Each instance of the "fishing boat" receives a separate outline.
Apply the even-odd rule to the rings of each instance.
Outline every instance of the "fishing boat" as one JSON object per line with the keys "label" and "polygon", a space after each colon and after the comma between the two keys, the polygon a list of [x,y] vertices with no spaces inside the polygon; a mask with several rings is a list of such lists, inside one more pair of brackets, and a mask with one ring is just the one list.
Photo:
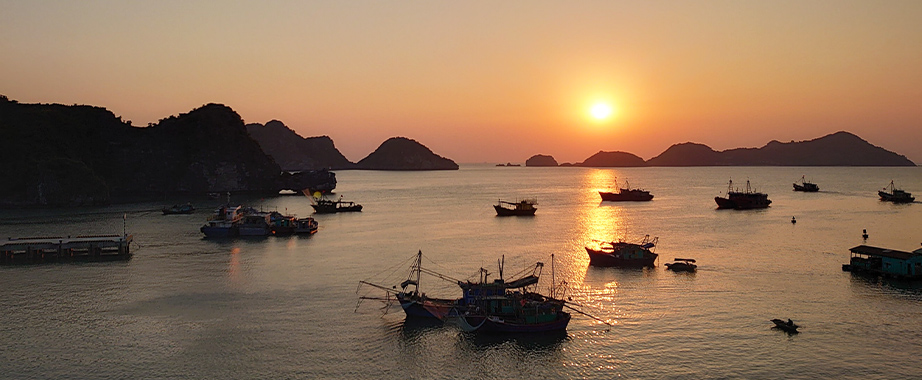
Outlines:
{"label": "fishing boat", "polygon": [[464,293],[460,303],[464,305],[464,309],[452,309],[456,312],[449,316],[465,332],[491,333],[533,333],[559,331],[565,330],[571,318],[570,313],[564,311],[566,301],[538,293],[536,289],[543,263],[538,262],[529,273],[509,283],[503,280],[503,263],[501,259],[499,277],[491,282],[488,278],[489,272],[482,268],[479,282],[458,282]]}
{"label": "fishing boat", "polygon": [[313,234],[317,232],[319,227],[319,223],[315,219],[311,217],[305,218],[299,218],[295,220],[295,225],[293,233],[297,234]]}
{"label": "fishing boat", "polygon": [[664,264],[668,270],[671,270],[675,272],[695,272],[697,267],[695,259],[674,258],[673,262]]}
{"label": "fishing boat", "polygon": [[881,201],[886,201],[896,203],[909,203],[913,202],[915,198],[911,194],[900,189],[895,188],[894,181],[893,183],[892,179],[889,185],[878,192]]}
{"label": "fishing boat", "polygon": [[802,180],[801,184],[793,183],[794,191],[809,192],[818,192],[820,187],[814,183],[808,182],[805,180],[805,176],[802,176]]}
{"label": "fishing boat", "polygon": [[744,191],[740,191],[740,189],[733,189],[732,183],[731,179],[728,186],[727,197],[714,197],[715,200],[718,205],[718,209],[731,209],[740,210],[766,208],[773,202],[767,198],[767,194],[762,193],[752,190],[749,180],[746,183],[746,187]]}
{"label": "fishing boat", "polygon": [[[317,214],[321,214],[345,212],[358,212],[362,211],[363,206],[354,202],[348,201],[344,201],[342,196],[337,200],[333,201],[322,197],[319,192],[318,192],[308,196],[312,201],[312,206]],[[309,193],[305,192],[306,196]]]}
{"label": "fishing boat", "polygon": [[[444,320],[451,314],[459,314],[464,308],[460,298],[456,299],[435,298],[429,297],[420,290],[421,275],[426,274],[447,281],[455,283],[461,283],[461,281],[422,267],[422,254],[421,249],[417,254],[406,280],[399,284],[400,288],[398,291],[397,286],[387,287],[366,281],[361,281],[359,283],[383,290],[391,297],[397,300],[408,318],[430,318]],[[360,299],[380,299],[375,297],[360,297]]]}
{"label": "fishing boat", "polygon": [[268,236],[272,234],[272,227],[269,220],[270,214],[268,213],[250,211],[243,214],[243,217],[236,223],[239,236],[252,236],[256,237],[261,236]]}
{"label": "fishing boat", "polygon": [[648,201],[652,200],[654,196],[648,191],[641,189],[631,189],[629,183],[625,180],[626,187],[622,188],[618,187],[616,182],[614,187],[618,188],[618,192],[608,192],[598,191],[603,201]]}
{"label": "fishing boat", "polygon": [[795,334],[799,332],[796,330],[800,327],[794,323],[790,318],[786,321],[779,319],[772,319],[771,321],[776,325],[773,328],[782,330],[791,334]]}
{"label": "fishing boat", "polygon": [[186,214],[192,214],[195,209],[190,202],[183,205],[174,205],[168,208],[164,206],[161,211],[163,215]]}
{"label": "fishing boat", "polygon": [[524,199],[516,202],[512,202],[500,200],[494,206],[498,216],[534,216],[537,210],[535,206],[538,202],[534,199]]}
{"label": "fishing boat", "polygon": [[297,217],[294,215],[286,215],[276,211],[268,212],[268,220],[271,234],[275,236],[287,236],[296,233],[297,223]]}
{"label": "fishing boat", "polygon": [[238,222],[243,218],[243,208],[239,206],[234,207],[226,206],[220,206],[199,230],[207,237],[231,237],[238,236]]}
{"label": "fishing boat", "polygon": [[589,265],[593,266],[608,267],[653,267],[656,259],[659,256],[653,252],[658,241],[657,237],[651,238],[647,234],[640,242],[632,243],[621,240],[617,241],[607,241],[593,240],[590,244],[585,247],[590,259]]}

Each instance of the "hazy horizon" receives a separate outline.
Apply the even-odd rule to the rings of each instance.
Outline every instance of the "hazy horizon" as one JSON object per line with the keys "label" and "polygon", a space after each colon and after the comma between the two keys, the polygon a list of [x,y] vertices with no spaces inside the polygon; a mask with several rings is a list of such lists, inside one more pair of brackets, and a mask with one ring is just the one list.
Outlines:
{"label": "hazy horizon", "polygon": [[[922,3],[910,1],[719,2],[479,2],[325,3],[283,2],[192,3],[168,1],[158,3],[1,1],[0,30],[3,34],[0,93],[23,103],[85,104],[104,107],[139,127],[213,102],[233,107],[248,124],[279,120],[304,137],[328,135],[347,158],[357,162],[389,137],[404,136],[417,140],[437,154],[461,163],[520,162],[535,154],[547,154],[562,162],[579,162],[599,151],[626,151],[649,160],[675,143],[697,142],[718,150],[762,146],[771,141],[804,141],[846,130],[874,144],[922,164],[922,74],[922,36],[915,23],[922,18]],[[610,106],[614,111],[593,117],[589,110],[595,103]]]}

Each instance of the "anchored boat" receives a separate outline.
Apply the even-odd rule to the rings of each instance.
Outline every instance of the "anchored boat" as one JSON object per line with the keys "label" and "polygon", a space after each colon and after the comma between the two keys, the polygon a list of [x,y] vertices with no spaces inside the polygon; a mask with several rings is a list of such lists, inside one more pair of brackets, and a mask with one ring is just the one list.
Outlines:
{"label": "anchored boat", "polygon": [[718,209],[733,209],[740,210],[766,208],[773,202],[767,198],[767,194],[762,193],[752,190],[749,180],[746,183],[746,187],[744,191],[740,191],[740,189],[733,189],[732,183],[730,179],[728,187],[727,197],[715,197],[715,200],[718,205]]}
{"label": "anchored boat", "polygon": [[598,191],[603,201],[648,201],[652,200],[654,196],[648,191],[641,189],[631,189],[629,183],[625,180],[626,188],[621,188],[617,186],[617,180],[615,185],[619,192],[608,192]]}
{"label": "anchored boat", "polygon": [[494,206],[498,216],[534,216],[537,210],[535,206],[538,202],[534,199],[524,199],[516,202],[511,202],[500,200]]}
{"label": "anchored boat", "polygon": [[894,182],[891,180],[890,184],[882,190],[877,192],[881,201],[887,201],[895,203],[909,203],[913,202],[915,198],[911,194],[900,189],[895,188]]}
{"label": "anchored boat", "polygon": [[802,180],[801,184],[793,183],[794,191],[809,192],[818,192],[820,187],[814,183],[808,182],[805,180],[805,176],[802,176]]}
{"label": "anchored boat", "polygon": [[652,251],[659,239],[655,237],[651,239],[647,234],[640,242],[634,243],[622,241],[605,241],[595,240],[585,247],[590,259],[589,265],[605,267],[653,267],[656,259],[658,255]]}

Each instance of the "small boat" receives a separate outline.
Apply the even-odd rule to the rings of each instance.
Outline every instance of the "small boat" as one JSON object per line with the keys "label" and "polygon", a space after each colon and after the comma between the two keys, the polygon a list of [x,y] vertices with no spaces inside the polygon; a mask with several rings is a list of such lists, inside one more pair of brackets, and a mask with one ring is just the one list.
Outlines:
{"label": "small boat", "polygon": [[593,266],[608,267],[653,267],[656,259],[658,256],[653,250],[658,240],[655,236],[652,240],[648,234],[639,243],[633,243],[621,241],[604,241],[594,240],[593,243],[585,247],[590,259],[589,265]]}
{"label": "small boat", "polygon": [[187,214],[192,214],[195,209],[190,202],[184,205],[174,205],[168,208],[163,206],[162,210],[162,215]]}
{"label": "small boat", "polygon": [[820,188],[816,184],[809,182],[805,181],[805,176],[802,176],[802,180],[801,184],[793,183],[794,191],[809,192],[818,192]]}
{"label": "small boat", "polygon": [[664,264],[668,270],[671,270],[677,272],[695,272],[697,267],[696,263],[695,265],[696,260],[694,259],[674,258],[673,262]]}
{"label": "small boat", "polygon": [[794,323],[790,318],[786,321],[780,319],[773,319],[771,320],[775,325],[773,328],[779,329],[792,334],[797,333],[799,326]]}
{"label": "small boat", "polygon": [[525,199],[515,202],[511,202],[500,200],[494,206],[498,216],[534,216],[537,210],[534,206],[537,205],[537,201],[533,199]]}
{"label": "small boat", "polygon": [[[362,211],[363,206],[350,201],[343,201],[341,195],[339,200],[334,201],[326,199],[321,196],[318,196],[316,192],[314,195],[308,195],[308,196],[312,201],[312,206],[316,213],[320,214],[346,212],[358,212]],[[309,193],[305,192],[306,195]]]}
{"label": "small boat", "polygon": [[315,219],[311,217],[301,218],[295,220],[295,224],[294,231],[295,234],[312,234],[316,233],[319,227],[319,223]]}
{"label": "small boat", "polygon": [[614,187],[618,188],[618,193],[598,191],[603,201],[648,201],[652,200],[654,196],[649,193],[651,192],[640,189],[631,189],[629,183],[625,180],[626,188],[621,188],[617,186],[617,181]]}
{"label": "small boat", "polygon": [[877,192],[881,201],[887,201],[895,203],[909,203],[913,202],[915,198],[911,194],[900,189],[895,188],[894,182],[891,180],[890,184],[882,190]]}
{"label": "small boat", "polygon": [[727,197],[715,197],[715,201],[718,205],[718,209],[729,209],[742,210],[763,208],[767,208],[773,202],[768,199],[766,194],[758,192],[752,190],[749,180],[747,180],[745,191],[741,191],[732,187],[732,180],[730,180],[728,187]]}

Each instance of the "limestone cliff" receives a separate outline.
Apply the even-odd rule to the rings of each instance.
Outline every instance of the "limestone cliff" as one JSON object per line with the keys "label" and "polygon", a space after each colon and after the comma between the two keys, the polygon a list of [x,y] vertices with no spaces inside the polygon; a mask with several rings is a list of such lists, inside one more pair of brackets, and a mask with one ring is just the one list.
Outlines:
{"label": "limestone cliff", "polygon": [[247,130],[251,137],[257,141],[264,152],[272,157],[284,171],[300,171],[326,169],[346,169],[353,168],[355,164],[347,160],[335,146],[332,140],[328,136],[310,137],[304,138],[278,120],[272,120],[264,125],[260,124],[247,124]]}

